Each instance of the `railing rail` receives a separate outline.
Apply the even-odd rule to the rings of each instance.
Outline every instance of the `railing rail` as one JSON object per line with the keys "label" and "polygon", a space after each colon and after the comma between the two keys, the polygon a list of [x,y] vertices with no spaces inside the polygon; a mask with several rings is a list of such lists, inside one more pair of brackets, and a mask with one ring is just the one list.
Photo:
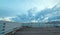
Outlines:
{"label": "railing rail", "polygon": [[1,30],[0,28],[0,34],[3,35],[1,34],[6,34],[7,33],[15,30],[22,27],[23,26],[36,27],[56,27],[60,26],[60,24],[56,24],[50,23],[52,24],[46,23],[21,23],[9,22],[0,22],[0,26]]}

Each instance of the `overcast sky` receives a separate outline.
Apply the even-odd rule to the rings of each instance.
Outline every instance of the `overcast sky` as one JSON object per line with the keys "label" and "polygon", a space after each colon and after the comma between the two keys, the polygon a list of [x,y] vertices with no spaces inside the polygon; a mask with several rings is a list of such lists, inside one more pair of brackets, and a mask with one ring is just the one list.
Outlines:
{"label": "overcast sky", "polygon": [[28,12],[26,11],[28,10],[35,7],[38,9],[36,10],[41,10],[45,8],[52,8],[54,5],[59,3],[60,1],[58,0],[0,0],[0,17],[6,17],[18,15],[24,13]]}

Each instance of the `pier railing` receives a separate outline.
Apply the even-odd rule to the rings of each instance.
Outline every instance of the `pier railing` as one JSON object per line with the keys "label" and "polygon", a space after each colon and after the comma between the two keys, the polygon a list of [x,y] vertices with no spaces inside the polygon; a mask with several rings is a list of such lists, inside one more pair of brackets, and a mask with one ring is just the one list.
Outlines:
{"label": "pier railing", "polygon": [[0,22],[0,26],[1,30],[0,28],[0,34],[3,35],[10,32],[20,28],[24,26],[29,27],[59,27],[60,25],[60,24],[55,23],[57,24],[51,23],[39,23],[41,22],[35,23],[30,22],[32,23],[22,23],[12,22],[2,21],[4,22]]}

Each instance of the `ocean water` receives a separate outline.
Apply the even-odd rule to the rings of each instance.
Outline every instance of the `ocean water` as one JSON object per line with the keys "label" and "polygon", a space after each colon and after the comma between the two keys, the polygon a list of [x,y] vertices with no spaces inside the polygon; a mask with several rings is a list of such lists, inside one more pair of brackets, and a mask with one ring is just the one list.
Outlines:
{"label": "ocean water", "polygon": [[[23,23],[11,22],[0,21],[0,35],[3,35],[9,32],[13,31],[18,28],[22,28],[20,27],[25,26],[36,27],[54,27],[55,25],[54,24],[50,24],[38,23]],[[60,26],[60,24],[56,24],[59,26]]]}
{"label": "ocean water", "polygon": [[[16,28],[20,28],[21,27],[21,23],[10,22],[6,22],[2,21],[4,22],[0,22],[0,35],[3,35],[16,29]],[[4,25],[4,23],[5,23],[5,24]]]}

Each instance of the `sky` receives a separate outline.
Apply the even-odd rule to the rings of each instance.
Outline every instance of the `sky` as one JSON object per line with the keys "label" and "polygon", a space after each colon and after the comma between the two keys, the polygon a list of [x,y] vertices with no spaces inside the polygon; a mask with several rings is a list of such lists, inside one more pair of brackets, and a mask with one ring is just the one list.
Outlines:
{"label": "sky", "polygon": [[[42,10],[46,8],[51,8],[55,5],[59,3],[60,3],[60,0],[0,0],[0,17],[13,17],[17,15],[24,14],[22,13],[27,13],[28,10],[32,8],[36,7],[37,11]],[[33,11],[33,13],[34,13],[34,12]]]}

